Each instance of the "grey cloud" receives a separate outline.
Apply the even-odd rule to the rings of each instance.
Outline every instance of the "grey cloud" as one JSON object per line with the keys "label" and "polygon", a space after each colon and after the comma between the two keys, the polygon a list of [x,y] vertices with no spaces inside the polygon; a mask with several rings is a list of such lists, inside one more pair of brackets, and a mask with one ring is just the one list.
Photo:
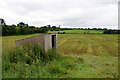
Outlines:
{"label": "grey cloud", "polygon": [[[29,23],[27,24],[38,26],[45,25],[49,24],[54,25],[54,24],[66,26],[73,26],[77,27],[82,26],[117,26],[118,21],[117,23],[118,12],[117,10],[118,0],[18,0],[2,0],[1,2],[0,0],[1,5],[3,3],[7,4],[4,7],[0,8],[0,11],[1,9],[3,13],[0,13],[0,17],[1,16],[6,19],[6,21],[10,24],[15,24],[20,21],[23,21]],[[10,19],[12,20],[9,20]]]}

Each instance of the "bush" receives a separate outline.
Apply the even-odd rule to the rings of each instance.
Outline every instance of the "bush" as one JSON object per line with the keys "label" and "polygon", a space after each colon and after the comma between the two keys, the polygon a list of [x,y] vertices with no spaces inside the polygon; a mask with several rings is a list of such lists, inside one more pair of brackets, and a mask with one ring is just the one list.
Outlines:
{"label": "bush", "polygon": [[67,32],[58,32],[58,34],[65,34]]}
{"label": "bush", "polygon": [[38,61],[36,60],[41,60],[42,62],[46,62],[51,61],[55,59],[59,59],[60,55],[60,54],[57,53],[55,48],[52,49],[47,52],[45,52],[45,51],[41,46],[37,45],[30,44],[28,45],[18,47],[14,50],[9,52],[8,55],[7,54],[5,58],[7,58],[7,61],[11,63],[23,63],[31,65],[32,63],[36,63]]}
{"label": "bush", "polygon": [[63,32],[64,35],[66,32]]}
{"label": "bush", "polygon": [[120,30],[106,30],[102,33],[105,34],[120,34]]}
{"label": "bush", "polygon": [[59,53],[57,53],[55,48],[53,48],[49,50],[48,49],[47,54],[48,56],[50,61],[54,60],[55,59],[61,59],[62,57],[63,56]]}
{"label": "bush", "polygon": [[58,34],[63,34],[60,32],[58,32]]}

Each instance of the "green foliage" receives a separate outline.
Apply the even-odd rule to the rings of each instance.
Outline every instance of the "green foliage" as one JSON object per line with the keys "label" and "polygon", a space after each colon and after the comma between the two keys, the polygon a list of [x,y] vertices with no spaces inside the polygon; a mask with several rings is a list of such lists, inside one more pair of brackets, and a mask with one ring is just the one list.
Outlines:
{"label": "green foliage", "polygon": [[57,31],[61,30],[60,27],[52,26],[52,27],[49,25],[41,27],[43,26],[40,27],[30,26],[29,25],[22,22],[19,22],[17,25],[17,26],[13,24],[11,25],[6,25],[2,26],[2,34],[3,36],[14,35],[23,35],[37,33],[47,33],[49,29],[50,30],[56,31],[57,29]]}
{"label": "green foliage", "polygon": [[49,50],[48,49],[47,54],[48,56],[50,61],[54,60],[55,59],[61,59],[62,57],[63,56],[59,53],[57,53],[55,48],[53,48]]}
{"label": "green foliage", "polygon": [[102,33],[107,34],[120,34],[120,30],[106,30]]}
{"label": "green foliage", "polygon": [[17,23],[17,27],[16,25],[8,25],[2,26],[2,34],[3,36],[12,35],[23,35],[37,33],[47,33],[48,29],[45,27],[38,28],[33,26],[29,26],[29,25],[22,22],[21,21],[18,25]]}
{"label": "green foliage", "polygon": [[60,59],[62,57],[60,53],[57,53],[55,48],[52,49],[46,52],[45,51],[41,46],[37,45],[33,44],[35,45],[31,44],[28,44],[30,45],[26,45],[18,47],[14,50],[10,51],[7,56],[4,57],[5,59],[7,57],[7,61],[11,63],[23,63],[31,65],[33,63],[35,63],[40,60],[40,61],[45,62],[51,61],[55,59]]}
{"label": "green foliage", "polygon": [[32,78],[36,77],[35,78],[45,77],[49,76],[47,77],[57,77],[68,74],[68,71],[74,69],[75,66],[74,61],[71,61],[72,58],[70,57],[65,57],[61,54],[56,52],[56,49],[54,48],[46,52],[44,50],[41,46],[30,44],[28,45],[18,47],[14,50],[8,52],[8,54],[3,54],[3,59],[2,57],[3,65],[3,78]]}
{"label": "green foliage", "polygon": [[67,32],[58,32],[58,34],[65,34]]}
{"label": "green foliage", "polygon": [[12,51],[7,55],[9,56],[9,60],[7,60],[11,63],[16,63],[20,62],[21,63],[25,63],[30,65],[38,60],[40,60],[44,62],[50,61],[59,57],[59,56],[56,55],[60,55],[55,52],[57,51],[53,49],[48,51],[46,54],[44,50],[41,46],[30,44],[28,45],[27,45],[16,48],[17,49]]}

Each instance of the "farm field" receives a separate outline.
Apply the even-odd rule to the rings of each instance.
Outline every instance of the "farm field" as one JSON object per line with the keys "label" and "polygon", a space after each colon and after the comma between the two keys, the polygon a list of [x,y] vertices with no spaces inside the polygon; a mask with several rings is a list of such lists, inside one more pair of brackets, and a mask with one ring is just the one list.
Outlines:
{"label": "farm field", "polygon": [[59,40],[58,45],[60,53],[79,55],[87,54],[91,54],[97,56],[117,56],[118,52],[118,35],[114,35],[100,34],[59,34],[59,38],[58,36]]}
{"label": "farm field", "polygon": [[99,34],[103,33],[103,30],[65,30],[61,31],[48,31],[48,33],[53,33],[64,32],[68,34],[77,34],[81,33],[82,34],[88,33],[91,34],[89,33],[93,34],[97,34],[95,33]]}
{"label": "farm field", "polygon": [[[110,35],[104,34],[59,34],[58,37],[58,44],[59,50],[57,50],[61,53],[68,54],[80,55],[87,54],[92,54],[96,56],[117,56],[118,50],[118,35],[112,35],[108,34]],[[8,49],[10,50],[15,48],[15,40],[17,40],[29,37],[32,36],[39,35],[41,34],[31,34],[33,35],[29,35],[13,36],[6,36],[2,37],[2,48],[3,52],[8,50]]]}
{"label": "farm field", "polygon": [[[48,65],[47,67],[45,68],[41,67],[44,69],[43,72],[42,76],[40,77],[49,78],[56,78],[60,77],[65,78],[71,78],[69,77],[76,78],[113,78],[118,76],[118,60],[117,56],[118,52],[118,35],[108,34],[58,34],[58,52],[66,56],[70,56],[74,58],[73,59],[72,61],[76,64],[76,67],[71,70],[68,70],[69,74],[59,75],[59,73],[55,74],[52,74],[46,72],[48,72],[46,68],[47,68],[49,69]],[[15,44],[14,41],[20,39],[32,36],[38,35],[40,34],[31,34],[33,35],[29,35],[11,36],[6,36],[2,37],[2,48],[3,54],[7,54],[8,51],[13,49],[15,48]],[[62,61],[57,61],[59,62],[54,61],[50,63],[53,64],[54,64],[54,68],[56,64],[57,68],[58,67],[62,66]],[[75,60],[79,58],[78,57],[82,58],[84,62],[83,63],[79,63],[78,59],[77,61]],[[4,75],[4,77],[10,77],[9,75],[7,76]],[[31,75],[32,79],[33,78],[35,77]],[[68,61],[72,62],[68,59],[67,61]],[[52,30],[51,32],[48,33],[52,33]],[[45,76],[45,71],[46,73],[46,75]],[[71,30],[67,31],[70,32],[70,31]],[[34,75],[37,76],[37,74]],[[51,68],[51,65],[49,65],[50,66]],[[12,77],[14,77],[13,75]],[[58,62],[58,65],[57,64]]]}

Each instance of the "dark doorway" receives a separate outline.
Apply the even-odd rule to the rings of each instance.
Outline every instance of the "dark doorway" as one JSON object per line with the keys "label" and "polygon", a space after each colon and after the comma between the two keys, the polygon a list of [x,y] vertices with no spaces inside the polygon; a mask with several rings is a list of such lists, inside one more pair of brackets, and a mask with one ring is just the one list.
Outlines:
{"label": "dark doorway", "polygon": [[52,35],[51,38],[52,36],[52,48],[55,47],[56,43],[56,35]]}

